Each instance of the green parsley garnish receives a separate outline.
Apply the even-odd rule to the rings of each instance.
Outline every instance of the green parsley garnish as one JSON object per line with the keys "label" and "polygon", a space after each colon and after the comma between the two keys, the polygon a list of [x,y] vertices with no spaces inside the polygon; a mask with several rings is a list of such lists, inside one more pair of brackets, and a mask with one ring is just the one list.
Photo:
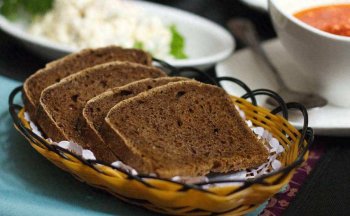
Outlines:
{"label": "green parsley garnish", "polygon": [[137,41],[135,42],[133,47],[136,49],[143,49],[144,47],[143,43],[141,41]]}
{"label": "green parsley garnish", "polygon": [[0,13],[7,18],[11,20],[14,20],[21,16],[24,13],[28,14],[29,16],[33,17],[37,15],[41,15],[45,13],[51,9],[53,5],[54,0],[0,0]]}
{"label": "green parsley garnish", "polygon": [[172,34],[172,37],[170,54],[177,59],[186,59],[187,57],[187,56],[184,51],[185,45],[185,40],[183,36],[178,32],[176,26],[174,25],[172,25],[169,27]]}

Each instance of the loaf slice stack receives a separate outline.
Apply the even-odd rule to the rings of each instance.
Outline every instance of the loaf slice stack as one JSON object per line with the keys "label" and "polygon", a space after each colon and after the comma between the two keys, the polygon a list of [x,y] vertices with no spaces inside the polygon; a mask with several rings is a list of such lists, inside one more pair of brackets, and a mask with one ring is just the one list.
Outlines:
{"label": "loaf slice stack", "polygon": [[224,173],[256,167],[267,160],[268,152],[263,143],[260,142],[238,113],[230,98],[223,89],[181,77],[168,77],[163,71],[151,66],[151,58],[146,52],[130,49],[124,49],[112,46],[93,50],[85,50],[48,64],[25,81],[24,88],[25,107],[32,118],[46,136],[55,142],[67,140],[79,144],[85,149],[90,149],[99,161],[110,163],[119,160],[135,169],[142,174],[154,173],[161,177],[168,178],[176,176],[202,176],[212,172]]}
{"label": "loaf slice stack", "polygon": [[167,76],[164,72],[155,68],[127,62],[113,62],[95,66],[81,71],[66,78],[57,83],[50,86],[43,91],[41,95],[37,118],[37,121],[46,135],[54,141],[59,141],[66,140],[73,141],[81,145],[85,148],[86,146],[81,135],[81,131],[86,126],[82,122],[82,111],[87,101],[111,88],[121,86],[137,80],[148,78],[154,78]]}
{"label": "loaf slice stack", "polygon": [[[193,81],[180,81],[161,86],[139,94],[116,104],[108,113],[106,119],[107,124],[123,142],[116,143],[112,140],[107,140],[108,144],[122,161],[144,174],[155,173],[162,177],[185,176],[199,176],[214,172],[224,173],[255,167],[266,161],[268,153],[265,147],[256,137],[239,115],[228,95],[221,88]],[[122,149],[120,144],[124,145]],[[121,152],[120,149],[126,150]]]}
{"label": "loaf slice stack", "polygon": [[150,66],[153,63],[150,55],[142,51],[134,49],[125,49],[114,46],[107,47],[96,49],[87,49],[80,52],[69,55],[46,65],[46,67],[36,72],[25,81],[23,89],[26,109],[34,121],[36,113],[36,108],[39,104],[39,99],[43,90],[47,87],[58,82],[62,79],[77,72],[90,67],[101,64],[114,61],[126,61]]}
{"label": "loaf slice stack", "polygon": [[[114,162],[117,158],[110,155],[110,149],[104,141],[104,139],[111,140],[113,141],[114,146],[118,146],[122,147],[113,152],[114,156],[121,153],[126,149],[122,149],[125,145],[119,143],[123,141],[106,125],[105,118],[110,109],[121,101],[135,96],[142,92],[147,91],[156,87],[168,84],[168,83],[187,80],[189,79],[182,77],[162,77],[160,78],[149,78],[133,82],[124,86],[111,89],[95,97],[88,101],[83,110],[83,115],[88,125],[82,133],[83,138],[87,139],[83,142],[90,144],[89,149],[94,152],[96,158],[109,163]],[[94,143],[89,141],[94,140]]]}

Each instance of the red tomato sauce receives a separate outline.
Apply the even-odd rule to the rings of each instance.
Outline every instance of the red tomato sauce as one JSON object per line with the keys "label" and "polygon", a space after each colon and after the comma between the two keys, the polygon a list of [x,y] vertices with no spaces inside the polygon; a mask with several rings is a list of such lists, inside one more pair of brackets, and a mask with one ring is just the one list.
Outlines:
{"label": "red tomato sauce", "polygon": [[324,31],[330,33],[343,36],[350,36],[350,4],[339,4],[335,5],[331,5],[312,8],[301,11],[293,15],[304,22],[316,28]]}

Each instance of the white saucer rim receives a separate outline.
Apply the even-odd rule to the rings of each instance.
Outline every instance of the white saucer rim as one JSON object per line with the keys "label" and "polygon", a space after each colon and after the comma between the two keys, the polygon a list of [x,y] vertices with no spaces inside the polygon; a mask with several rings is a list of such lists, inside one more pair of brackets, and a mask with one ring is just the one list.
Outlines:
{"label": "white saucer rim", "polygon": [[[309,123],[309,125],[314,129],[315,133],[315,134],[322,135],[342,136],[346,135],[350,135],[350,123],[349,121],[349,125],[340,126],[336,126],[330,127],[326,125],[314,125]],[[240,49],[242,50],[238,50],[225,60],[216,64],[215,69],[216,74],[218,77],[223,76],[228,76],[227,72],[222,71],[221,67],[222,67],[229,62],[233,60],[231,59],[238,55],[244,55],[244,53],[247,53],[248,49]],[[329,104],[322,108],[317,108],[319,109],[323,109],[327,107],[330,108],[336,108],[340,113],[344,108],[340,107]],[[263,43],[263,45],[275,43],[277,43],[279,39],[275,38],[274,39],[268,40]],[[303,127],[301,122],[290,121],[295,127],[299,128]],[[312,114],[314,115],[314,111]]]}
{"label": "white saucer rim", "polygon": [[[258,10],[267,12],[268,10],[267,1],[269,0],[241,0],[243,3]],[[266,3],[265,3],[262,1],[266,1]]]}

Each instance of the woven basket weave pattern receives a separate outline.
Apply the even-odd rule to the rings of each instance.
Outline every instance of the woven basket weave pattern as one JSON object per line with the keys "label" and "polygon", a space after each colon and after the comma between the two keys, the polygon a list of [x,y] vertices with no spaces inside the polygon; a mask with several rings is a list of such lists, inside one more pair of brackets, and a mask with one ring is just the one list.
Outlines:
{"label": "woven basket weave pattern", "polygon": [[301,133],[286,120],[279,115],[274,115],[267,109],[253,105],[244,99],[232,96],[233,103],[239,107],[245,114],[247,120],[251,120],[255,126],[260,126],[270,131],[273,135],[284,147],[285,151],[279,158],[284,168],[284,171],[273,173],[269,175],[252,181],[222,182],[212,182],[228,185],[188,185],[154,177],[146,176],[133,176],[123,171],[95,161],[87,161],[57,146],[51,145],[44,140],[34,135],[31,131],[29,123],[24,118],[24,109],[17,105],[13,105],[12,110],[16,128],[26,137],[34,149],[57,166],[73,175],[77,179],[90,185],[107,191],[120,199],[129,203],[141,206],[153,211],[170,214],[183,215],[209,215],[213,214],[234,215],[241,215],[252,211],[281,189],[285,185],[289,182],[295,169],[308,155],[307,148],[309,143],[300,141],[300,139],[304,139]]}

